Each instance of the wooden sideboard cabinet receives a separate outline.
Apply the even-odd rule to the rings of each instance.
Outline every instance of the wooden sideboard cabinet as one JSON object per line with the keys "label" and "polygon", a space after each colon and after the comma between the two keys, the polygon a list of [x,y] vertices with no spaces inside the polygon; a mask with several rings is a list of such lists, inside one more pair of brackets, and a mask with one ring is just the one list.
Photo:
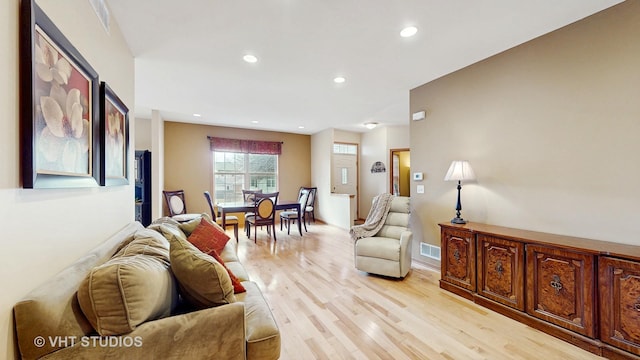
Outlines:
{"label": "wooden sideboard cabinet", "polygon": [[527,303],[526,310],[528,314],[563,327],[593,338],[595,334],[594,324],[595,316],[594,308],[595,304],[594,297],[595,286],[594,259],[593,255],[550,247],[528,244],[526,249],[527,263]]}
{"label": "wooden sideboard cabinet", "polygon": [[[472,232],[458,229],[442,228],[442,232],[441,236],[442,240],[441,255],[442,262],[441,271],[441,279],[445,279],[445,283],[440,283],[446,287],[449,284],[456,285],[447,289],[462,296],[470,294],[476,290],[476,271],[475,238]],[[457,287],[468,291],[457,291]]]}
{"label": "wooden sideboard cabinet", "polygon": [[640,247],[636,246],[475,223],[459,224],[441,223],[441,248],[442,254],[440,287],[469,299],[476,303],[578,346],[586,350],[611,359],[640,359]]}
{"label": "wooden sideboard cabinet", "polygon": [[490,299],[524,312],[525,303],[524,294],[524,246],[522,243],[484,234],[479,234],[477,238],[478,255],[477,260],[478,273],[477,271],[478,294]]}
{"label": "wooden sideboard cabinet", "polygon": [[635,354],[640,355],[640,262],[619,259],[606,256],[600,258],[599,268],[600,298],[600,338],[606,343]]}

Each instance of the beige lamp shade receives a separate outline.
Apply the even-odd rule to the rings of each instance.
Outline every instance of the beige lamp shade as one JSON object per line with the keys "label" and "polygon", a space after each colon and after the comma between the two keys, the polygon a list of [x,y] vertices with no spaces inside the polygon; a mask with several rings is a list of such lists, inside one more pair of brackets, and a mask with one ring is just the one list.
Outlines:
{"label": "beige lamp shade", "polygon": [[468,161],[463,161],[457,160],[452,162],[445,176],[444,181],[466,181],[475,180],[476,178],[475,174]]}

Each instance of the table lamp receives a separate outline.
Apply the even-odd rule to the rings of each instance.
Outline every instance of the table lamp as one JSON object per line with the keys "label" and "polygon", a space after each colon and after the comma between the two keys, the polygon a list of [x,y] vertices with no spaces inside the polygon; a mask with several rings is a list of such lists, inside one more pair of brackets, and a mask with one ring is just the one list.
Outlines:
{"label": "table lamp", "polygon": [[460,195],[461,187],[461,181],[468,181],[476,179],[475,174],[468,161],[461,161],[457,160],[452,162],[445,176],[444,181],[458,181],[457,190],[458,190],[458,194],[456,210],[456,217],[451,220],[451,223],[456,224],[466,224],[466,221],[460,217],[461,205]]}

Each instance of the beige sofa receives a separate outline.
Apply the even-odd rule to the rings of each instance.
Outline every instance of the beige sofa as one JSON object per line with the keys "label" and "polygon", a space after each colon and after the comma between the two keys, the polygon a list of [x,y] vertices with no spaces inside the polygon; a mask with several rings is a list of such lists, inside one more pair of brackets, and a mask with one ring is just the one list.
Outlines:
{"label": "beige sofa", "polygon": [[[14,319],[18,345],[22,359],[68,359],[73,358],[98,359],[277,359],[280,355],[280,334],[270,309],[257,285],[249,280],[246,272],[236,255],[236,241],[230,240],[220,255],[229,269],[241,280],[246,292],[235,294],[235,302],[199,310],[193,309],[178,300],[178,284],[168,261],[169,242],[166,238],[167,233],[143,228],[141,224],[133,222],[36,289],[14,306]],[[129,327],[132,331],[117,335],[99,336],[86,314],[81,307],[78,292],[94,268],[126,252],[142,252],[129,256],[123,261],[137,263],[145,276],[134,275],[120,267],[118,275],[137,286],[137,293],[130,295],[125,292],[132,290],[123,287],[122,297],[131,297],[123,308],[127,321],[114,322],[116,327]],[[94,310],[100,315],[100,293],[93,292],[90,299],[96,304]],[[113,318],[103,317],[97,324],[106,328]],[[146,288],[149,282],[160,281],[160,286]],[[135,301],[153,303],[142,309]],[[173,232],[178,228],[169,224]]]}

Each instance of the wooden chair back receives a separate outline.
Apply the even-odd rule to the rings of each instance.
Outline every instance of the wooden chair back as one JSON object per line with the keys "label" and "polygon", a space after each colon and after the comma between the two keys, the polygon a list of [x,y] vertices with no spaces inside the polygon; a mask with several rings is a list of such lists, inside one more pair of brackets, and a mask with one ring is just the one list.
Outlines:
{"label": "wooden chair back", "polygon": [[263,191],[262,189],[252,190],[247,190],[243,189],[242,191],[243,195],[243,200],[246,202],[250,202],[254,201],[257,202],[255,195],[263,193]]}
{"label": "wooden chair back", "polygon": [[209,191],[204,191],[204,196],[206,200],[210,210],[213,221],[215,222],[217,218],[216,213],[212,199],[211,194],[210,195]]}
{"label": "wooden chair back", "polygon": [[308,195],[307,200],[305,207],[309,206],[313,207],[314,205],[317,191],[317,187],[303,187],[303,189],[305,189],[308,191]]}
{"label": "wooden chair back", "polygon": [[181,214],[187,214],[184,190],[174,190],[172,191],[163,191],[164,198],[169,212],[169,216],[173,217],[173,216]]}
{"label": "wooden chair back", "polygon": [[255,205],[254,212],[256,216],[256,222],[264,222],[268,223],[272,221],[275,225],[275,206],[280,192],[274,192],[272,193],[255,193]]}

